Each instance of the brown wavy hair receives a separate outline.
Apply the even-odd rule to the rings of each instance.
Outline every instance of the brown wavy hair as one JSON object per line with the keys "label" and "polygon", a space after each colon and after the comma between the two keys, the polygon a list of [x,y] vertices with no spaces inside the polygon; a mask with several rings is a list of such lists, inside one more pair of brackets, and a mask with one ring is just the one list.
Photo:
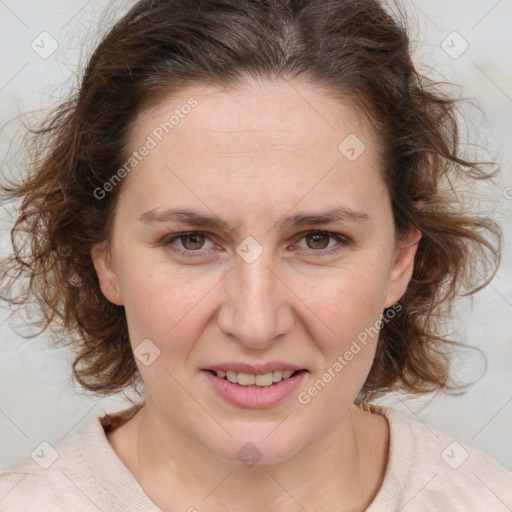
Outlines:
{"label": "brown wavy hair", "polygon": [[50,112],[46,119],[30,131],[31,160],[24,178],[1,186],[7,200],[19,200],[19,215],[11,231],[13,254],[1,266],[2,298],[15,309],[36,305],[39,314],[31,319],[39,334],[51,325],[59,341],[74,352],[73,375],[77,382],[94,394],[110,394],[136,386],[140,379],[129,342],[124,308],[110,303],[102,294],[91,258],[92,244],[110,239],[113,218],[123,181],[100,200],[96,193],[130,157],[129,136],[139,114],[186,85],[200,84],[233,87],[251,79],[299,81],[319,88],[348,103],[369,120],[378,137],[383,158],[382,170],[391,198],[397,238],[413,225],[421,231],[412,279],[400,302],[401,313],[382,325],[374,363],[357,400],[366,401],[396,388],[417,394],[441,389],[454,393],[459,387],[450,377],[450,355],[457,342],[441,335],[440,324],[449,316],[454,297],[473,293],[489,283],[500,263],[501,230],[495,221],[465,207],[450,185],[458,180],[474,183],[494,178],[497,171],[492,163],[462,157],[458,112],[459,101],[442,91],[439,83],[418,72],[413,63],[404,14],[390,12],[375,0],[144,0],[137,2],[103,38],[88,61],[77,90]]}

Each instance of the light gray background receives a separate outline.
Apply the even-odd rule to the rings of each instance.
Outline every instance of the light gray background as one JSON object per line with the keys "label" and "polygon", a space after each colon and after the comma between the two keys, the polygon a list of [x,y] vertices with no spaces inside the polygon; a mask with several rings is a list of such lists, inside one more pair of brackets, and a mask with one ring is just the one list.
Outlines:
{"label": "light gray background", "polygon": [[[476,141],[491,150],[491,156],[503,164],[503,172],[495,191],[497,197],[487,204],[502,225],[505,233],[504,259],[498,274],[489,287],[472,298],[459,300],[454,326],[458,339],[481,348],[487,357],[488,365],[486,375],[464,396],[447,397],[442,394],[408,401],[397,395],[388,397],[384,402],[491,455],[512,471],[512,250],[512,171],[511,158],[512,122],[512,0],[404,0],[404,4],[414,19],[411,25],[416,60],[436,68],[430,76],[461,85],[461,96],[474,98],[482,113],[475,111],[466,120],[477,136]],[[102,13],[107,1],[67,0],[0,0],[0,149],[3,161],[7,153],[16,155],[15,135],[22,128],[18,121],[8,122],[20,114],[58,100],[70,87],[70,77],[75,74],[88,54],[88,49],[99,37],[99,21],[106,22]],[[0,421],[1,443],[0,468],[29,455],[43,440],[53,444],[64,437],[77,433],[88,418],[125,407],[125,403],[118,397],[100,399],[86,396],[70,384],[70,358],[63,349],[49,348],[47,335],[28,341],[17,335],[5,321],[5,312],[0,310]],[[40,42],[42,31],[48,32],[60,45],[50,57],[43,58],[31,48],[32,41]],[[0,255],[8,250],[8,218],[3,208],[0,212]],[[463,43],[455,31],[470,45],[456,60],[449,56],[440,45],[446,39],[457,50]],[[469,361],[463,360],[460,365],[461,374],[476,375],[482,361],[476,356]],[[132,2],[115,2],[120,15]]]}

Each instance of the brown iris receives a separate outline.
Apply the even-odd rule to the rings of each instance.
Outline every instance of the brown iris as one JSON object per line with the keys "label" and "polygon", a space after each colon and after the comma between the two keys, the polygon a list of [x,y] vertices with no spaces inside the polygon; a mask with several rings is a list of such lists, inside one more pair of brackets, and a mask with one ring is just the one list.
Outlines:
{"label": "brown iris", "polygon": [[[307,240],[312,240],[313,246],[311,246],[308,242],[308,246],[310,246],[310,248],[319,249],[323,249],[328,246],[330,236],[325,233],[314,233],[305,236],[306,241]],[[322,238],[323,238],[326,243],[322,243]]]}
{"label": "brown iris", "polygon": [[[195,250],[199,249],[203,246],[205,239],[205,235],[200,233],[190,233],[192,234],[182,235],[180,238],[184,247],[191,250]],[[191,246],[187,246],[187,242],[186,244],[185,242],[187,239],[191,241]]]}

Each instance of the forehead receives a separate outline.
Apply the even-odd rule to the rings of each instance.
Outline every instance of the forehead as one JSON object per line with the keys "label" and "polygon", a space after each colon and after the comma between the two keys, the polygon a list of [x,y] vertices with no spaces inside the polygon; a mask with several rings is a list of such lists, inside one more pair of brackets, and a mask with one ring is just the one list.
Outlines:
{"label": "forehead", "polygon": [[215,203],[217,207],[238,200],[250,210],[251,204],[261,209],[265,202],[273,209],[278,204],[289,205],[303,199],[317,202],[321,197],[335,209],[341,202],[334,199],[343,191],[346,207],[357,209],[372,195],[367,192],[372,187],[381,194],[383,185],[379,173],[379,159],[374,132],[366,119],[346,103],[336,100],[320,89],[284,81],[282,82],[254,83],[230,89],[199,85],[187,87],[167,97],[140,115],[132,131],[130,145],[132,150],[142,147],[151,138],[152,148],[128,178],[135,183],[131,188],[141,209],[164,206],[174,200]]}
{"label": "forehead", "polygon": [[[288,81],[253,81],[227,88],[204,85],[189,86],[166,97],[140,115],[131,136],[135,141],[156,130],[157,138],[163,137],[167,145],[177,146],[200,145],[211,150],[217,148],[227,150],[233,156],[242,156],[245,152],[235,151],[243,146],[247,152],[262,151],[269,149],[289,148],[295,145],[294,149],[309,153],[313,150],[324,151],[328,145],[336,157],[340,155],[338,145],[349,135],[357,135],[367,146],[372,145],[375,135],[370,124],[349,102],[336,99],[322,88]],[[190,108],[192,100],[195,106]]]}

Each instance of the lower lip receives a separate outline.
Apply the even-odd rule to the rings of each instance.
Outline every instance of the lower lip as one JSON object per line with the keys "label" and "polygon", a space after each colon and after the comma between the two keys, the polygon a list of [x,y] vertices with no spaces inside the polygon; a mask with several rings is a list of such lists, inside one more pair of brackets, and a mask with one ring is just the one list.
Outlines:
{"label": "lower lip", "polygon": [[270,386],[264,387],[250,387],[234,384],[225,379],[218,377],[210,371],[204,370],[202,371],[209,380],[215,391],[225,399],[233,404],[241,407],[259,409],[271,407],[277,404],[282,400],[294,393],[302,382],[307,372],[306,370],[302,370],[290,377]]}

